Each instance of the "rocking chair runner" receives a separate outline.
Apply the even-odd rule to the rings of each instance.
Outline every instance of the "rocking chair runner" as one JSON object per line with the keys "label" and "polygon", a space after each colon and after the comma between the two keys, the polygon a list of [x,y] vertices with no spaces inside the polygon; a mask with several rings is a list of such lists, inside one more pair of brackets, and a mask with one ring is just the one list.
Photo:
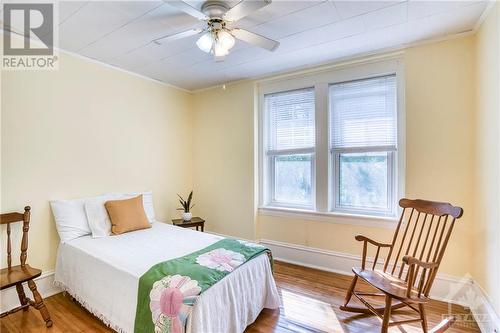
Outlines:
{"label": "rocking chair runner", "polygon": [[[1,318],[22,309],[27,312],[29,305],[40,311],[47,327],[49,327],[53,324],[48,311],[44,304],[41,296],[37,289],[35,282],[33,280],[41,275],[41,270],[33,268],[26,264],[28,243],[28,236],[30,217],[30,207],[26,206],[24,213],[13,213],[1,214],[0,224],[7,224],[7,261],[8,267],[0,270],[0,290],[15,286],[16,288],[21,306],[0,314]],[[11,231],[10,224],[23,221],[23,233],[21,245],[20,265],[12,266],[11,249]],[[27,297],[24,292],[23,283],[26,282],[34,297],[34,301]]]}
{"label": "rocking chair runner", "polygon": [[[401,199],[399,203],[403,211],[390,244],[380,243],[358,234],[355,239],[363,242],[363,251],[361,268],[353,268],[354,277],[345,298],[344,305],[340,307],[341,310],[358,313],[374,314],[382,319],[382,333],[386,333],[391,326],[415,322],[420,322],[424,333],[428,332],[425,309],[425,305],[429,300],[428,296],[453,229],[456,220],[462,216],[463,212],[462,208],[445,203],[420,200]],[[418,314],[419,318],[395,322],[390,321],[391,311],[401,308],[407,306]],[[360,278],[383,293],[371,293],[354,291],[359,277]],[[451,316],[429,331],[434,333],[443,332],[453,324],[455,317]],[[376,308],[369,303],[363,296],[380,296],[385,297],[385,306]],[[367,268],[367,252],[368,244],[375,246],[376,252],[371,267]],[[366,307],[356,307],[348,305],[353,295]],[[378,263],[381,248],[389,250],[385,259]]]}

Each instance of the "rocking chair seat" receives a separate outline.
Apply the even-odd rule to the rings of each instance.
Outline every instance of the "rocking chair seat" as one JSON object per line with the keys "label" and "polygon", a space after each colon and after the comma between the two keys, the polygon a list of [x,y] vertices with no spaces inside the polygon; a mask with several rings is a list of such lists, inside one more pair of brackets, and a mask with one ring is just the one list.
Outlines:
{"label": "rocking chair seat", "polygon": [[399,279],[389,274],[379,270],[363,269],[355,266],[352,270],[354,274],[372,286],[386,294],[390,295],[390,296],[403,302],[408,302],[425,303],[430,299],[422,295],[418,296],[418,290],[412,289],[410,297],[407,297],[407,282],[401,279]]}
{"label": "rocking chair seat", "polygon": [[2,269],[0,271],[0,282],[1,290],[11,287],[17,284],[25,282],[31,280],[40,276],[42,271],[40,269],[32,268],[27,264],[23,266],[20,265]]}

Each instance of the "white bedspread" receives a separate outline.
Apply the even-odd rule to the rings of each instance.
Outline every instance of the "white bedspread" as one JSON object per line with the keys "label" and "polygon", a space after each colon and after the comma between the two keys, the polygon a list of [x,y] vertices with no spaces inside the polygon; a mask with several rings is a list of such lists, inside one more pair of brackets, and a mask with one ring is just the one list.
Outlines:
{"label": "white bedspread", "polygon": [[[66,290],[84,306],[108,325],[119,332],[133,332],[137,299],[138,279],[152,266],[160,262],[186,255],[210,245],[222,238],[217,236],[177,227],[159,222],[154,222],[151,229],[132,232],[121,235],[94,239],[87,235],[59,245],[55,276],[56,283]],[[229,333],[243,332],[247,325],[254,321],[263,308],[279,308],[279,297],[268,259],[264,254],[246,263],[204,292],[198,300],[188,321],[187,333]]]}

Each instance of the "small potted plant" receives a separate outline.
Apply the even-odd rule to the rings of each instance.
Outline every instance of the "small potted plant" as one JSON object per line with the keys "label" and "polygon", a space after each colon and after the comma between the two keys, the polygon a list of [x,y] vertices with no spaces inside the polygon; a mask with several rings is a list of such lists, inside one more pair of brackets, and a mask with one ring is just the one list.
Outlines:
{"label": "small potted plant", "polygon": [[189,221],[192,219],[192,215],[191,210],[194,206],[194,204],[192,204],[193,191],[192,190],[188,196],[187,200],[184,200],[178,193],[179,201],[181,205],[177,210],[181,210],[183,211],[183,215],[182,216],[184,221]]}

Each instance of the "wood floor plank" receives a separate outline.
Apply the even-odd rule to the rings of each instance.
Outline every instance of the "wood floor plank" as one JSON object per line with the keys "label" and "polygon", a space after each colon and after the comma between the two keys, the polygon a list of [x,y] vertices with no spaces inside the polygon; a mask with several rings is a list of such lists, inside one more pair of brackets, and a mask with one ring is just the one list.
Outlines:
{"label": "wood floor plank", "polygon": [[[275,261],[274,272],[281,298],[281,306],[279,310],[264,309],[255,322],[247,328],[246,333],[324,333],[328,332],[351,333],[359,333],[380,332],[380,320],[375,317],[344,312],[339,309],[351,280],[349,276],[337,274]],[[45,328],[42,318],[37,311],[32,308],[25,312],[21,311],[0,320],[0,333],[101,333],[114,332],[68,296],[61,293],[48,298],[45,301],[55,325],[51,328]],[[436,301],[432,301],[427,308],[429,327],[433,327],[442,320],[443,316],[448,314],[448,304]],[[472,320],[465,322],[458,322],[446,332],[455,333],[467,333],[480,332],[476,323]],[[421,332],[420,325],[416,324],[390,328],[390,333],[412,333]],[[401,320],[409,318],[413,313],[407,310],[402,310],[394,313],[393,319]],[[454,314],[467,315],[471,318],[470,312],[462,307],[453,304],[451,310]],[[360,285],[365,291],[372,290],[366,285]]]}

